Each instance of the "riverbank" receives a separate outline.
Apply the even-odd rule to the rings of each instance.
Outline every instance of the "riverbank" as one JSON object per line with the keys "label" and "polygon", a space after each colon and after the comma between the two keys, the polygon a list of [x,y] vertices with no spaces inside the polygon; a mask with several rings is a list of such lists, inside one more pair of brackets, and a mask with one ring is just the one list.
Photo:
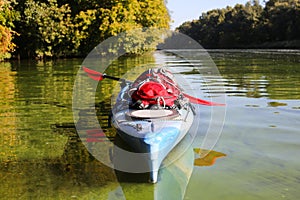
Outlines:
{"label": "riverbank", "polygon": [[243,45],[239,47],[237,48],[244,49],[300,49],[300,40],[290,40],[292,41],[285,40],[287,41],[282,41],[266,42],[259,44],[258,44]]}

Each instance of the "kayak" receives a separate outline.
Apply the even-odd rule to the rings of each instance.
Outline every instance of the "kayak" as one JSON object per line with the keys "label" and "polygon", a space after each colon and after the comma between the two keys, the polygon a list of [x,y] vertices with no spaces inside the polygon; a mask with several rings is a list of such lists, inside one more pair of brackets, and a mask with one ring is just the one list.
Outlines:
{"label": "kayak", "polygon": [[[125,81],[121,82],[121,89],[112,110],[112,124],[116,129],[119,136],[137,153],[141,153],[145,156],[144,163],[134,163],[137,165],[145,166],[145,171],[149,171],[149,181],[155,184],[158,180],[158,173],[162,162],[166,157],[184,137],[188,132],[193,122],[195,113],[192,105],[190,104],[189,99],[182,95],[182,89],[177,85],[172,77],[170,72],[162,68],[154,68],[146,71],[133,82]],[[130,157],[126,160],[130,163]]]}

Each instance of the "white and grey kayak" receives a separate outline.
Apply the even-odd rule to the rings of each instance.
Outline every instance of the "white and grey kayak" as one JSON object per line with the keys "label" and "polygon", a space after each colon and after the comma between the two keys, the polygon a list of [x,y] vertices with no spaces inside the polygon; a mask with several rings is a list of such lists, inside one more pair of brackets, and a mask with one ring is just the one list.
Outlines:
{"label": "white and grey kayak", "polygon": [[[117,98],[116,103],[112,111],[112,123],[120,137],[137,153],[144,153],[146,157],[144,165],[150,173],[149,181],[156,183],[158,178],[158,172],[162,162],[172,149],[180,142],[190,129],[194,119],[194,111],[188,99],[183,98],[180,107],[172,109],[157,108],[153,109],[137,109],[130,106],[132,100],[128,94],[132,83],[127,82],[122,84],[123,86]],[[128,162],[130,162],[130,158],[128,158]]]}

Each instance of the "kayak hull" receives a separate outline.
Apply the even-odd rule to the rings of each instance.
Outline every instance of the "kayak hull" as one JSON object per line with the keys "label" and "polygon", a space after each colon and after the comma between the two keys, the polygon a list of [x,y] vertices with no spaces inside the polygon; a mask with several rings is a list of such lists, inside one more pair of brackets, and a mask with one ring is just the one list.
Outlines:
{"label": "kayak hull", "polygon": [[[181,106],[174,108],[160,107],[152,109],[138,109],[132,107],[132,100],[130,95],[128,95],[131,88],[131,83],[128,82],[121,84],[121,90],[116,100],[116,102],[112,110],[112,124],[117,129],[117,133],[131,148],[135,154],[125,154],[120,156],[122,161],[117,161],[113,163],[115,164],[127,166],[127,172],[129,172],[128,168],[139,169],[132,173],[140,173],[149,172],[150,176],[149,178],[150,182],[156,183],[158,179],[158,173],[162,162],[170,152],[183,138],[188,132],[194,120],[194,112],[193,108],[187,99],[183,99]],[[137,154],[141,155],[142,159],[138,158],[136,161],[134,158]],[[142,166],[140,169],[138,165]],[[119,166],[118,168],[123,168]]]}

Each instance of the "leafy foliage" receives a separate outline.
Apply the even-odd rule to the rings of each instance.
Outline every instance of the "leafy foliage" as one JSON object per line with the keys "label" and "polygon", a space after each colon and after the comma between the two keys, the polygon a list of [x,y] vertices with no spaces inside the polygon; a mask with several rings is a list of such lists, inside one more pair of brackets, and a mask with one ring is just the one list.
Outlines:
{"label": "leafy foliage", "polygon": [[[40,57],[38,58],[48,57],[85,56],[88,52],[102,41],[109,37],[114,36],[122,32],[136,29],[138,30],[144,27],[148,27],[169,28],[170,18],[163,0],[127,0],[129,1],[117,0],[113,1],[107,0],[75,0],[69,5],[69,0],[21,0],[15,9],[22,13],[21,20],[16,22],[17,31],[21,33],[21,36],[15,40],[19,47],[18,52],[23,57]],[[153,49],[151,44],[148,49],[145,40],[148,39],[144,34],[149,32],[142,31],[136,35],[130,33],[126,35],[133,37],[125,39],[132,42],[129,49],[129,41],[127,44],[126,52],[133,54],[140,53]],[[151,41],[156,45],[159,41],[154,40],[153,36]],[[141,50],[137,50],[138,46],[142,46]]]}
{"label": "leafy foliage", "polygon": [[269,0],[266,4],[264,8],[259,4],[258,0],[254,0],[244,5],[238,4],[233,7],[228,7],[221,9],[215,9],[202,14],[199,19],[191,22],[186,22],[176,29],[179,31],[186,34],[200,42],[205,48],[241,48],[254,46],[261,47],[260,44],[267,42],[298,40],[300,39],[299,33],[300,17],[300,4],[298,0]]}
{"label": "leafy foliage", "polygon": [[28,0],[25,4],[24,14],[23,16],[22,27],[19,31],[21,35],[21,41],[19,45],[28,50],[28,55],[33,55],[39,57],[56,57],[72,53],[72,49],[78,45],[74,39],[74,26],[71,20],[71,12],[70,8],[67,4],[59,7],[56,0],[50,0],[47,2],[36,2],[32,0]]}

